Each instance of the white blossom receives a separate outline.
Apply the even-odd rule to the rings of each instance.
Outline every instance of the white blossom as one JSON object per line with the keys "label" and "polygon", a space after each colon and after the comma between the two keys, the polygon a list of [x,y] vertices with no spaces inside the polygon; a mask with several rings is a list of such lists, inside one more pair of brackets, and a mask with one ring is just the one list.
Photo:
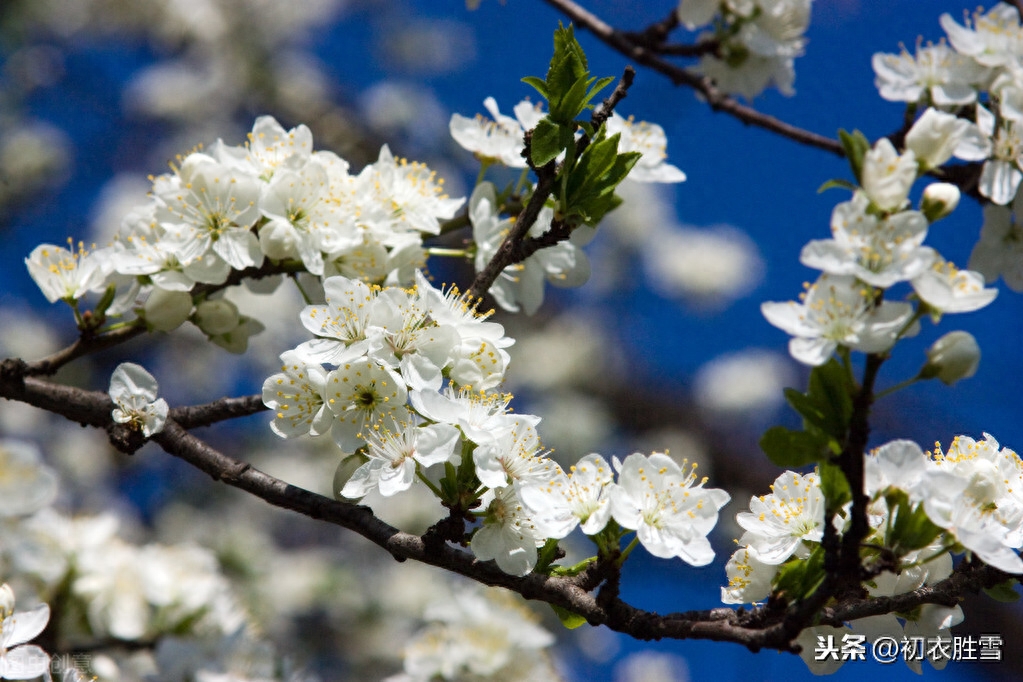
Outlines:
{"label": "white blossom", "polygon": [[922,213],[917,211],[902,211],[882,218],[869,213],[869,198],[857,191],[852,200],[838,204],[832,213],[831,226],[833,238],[829,240],[811,240],[802,250],[799,262],[834,275],[852,275],[872,286],[886,288],[898,282],[910,280],[924,272],[937,256],[934,250],[922,245],[928,230],[928,222]]}
{"label": "white blossom", "polygon": [[716,524],[719,510],[731,498],[724,490],[703,488],[704,479],[695,485],[696,475],[692,470],[685,473],[672,458],[662,453],[653,453],[650,457],[635,452],[623,461],[614,460],[619,479],[610,492],[612,517],[624,528],[635,530],[642,545],[653,555],[662,558],[678,557],[693,566],[702,566],[713,560],[714,553],[706,536]]}
{"label": "white blossom", "polygon": [[76,301],[88,293],[101,290],[105,286],[106,272],[106,262],[103,255],[95,251],[90,251],[80,242],[76,251],[49,244],[42,244],[36,247],[25,261],[31,276],[51,304],[59,300]]}
{"label": "white blossom", "polygon": [[875,308],[872,291],[849,276],[836,276],[824,274],[805,292],[803,303],[764,302],[760,309],[770,323],[795,336],[790,340],[789,349],[792,357],[805,364],[817,366],[827,361],[839,344],[868,353],[880,352],[889,349],[914,313],[910,304],[885,301]]}
{"label": "white blossom", "polygon": [[142,367],[133,363],[121,363],[112,374],[108,393],[115,406],[111,415],[115,422],[128,424],[134,429],[140,431],[146,439],[163,430],[170,409],[165,400],[157,397],[158,385],[154,377]]}
{"label": "white blossom", "polygon": [[917,176],[917,162],[914,152],[910,149],[899,155],[888,138],[881,138],[863,158],[861,177],[861,185],[868,198],[883,211],[893,211],[901,209],[906,203],[909,191]]}
{"label": "white blossom", "polygon": [[656,124],[624,117],[614,111],[606,123],[607,136],[619,134],[618,153],[640,152],[641,156],[627,176],[630,181],[645,182],[674,183],[685,181],[686,177],[682,171],[665,161],[667,142],[663,128]]}
{"label": "white blossom", "polygon": [[470,544],[472,552],[481,561],[494,559],[501,570],[512,575],[524,576],[532,570],[537,560],[537,549],[544,541],[523,505],[514,486],[506,486],[492,491],[484,498],[485,510],[482,526],[477,529]]}
{"label": "white blossom", "polygon": [[24,644],[37,637],[45,628],[49,620],[50,610],[47,604],[41,604],[29,611],[14,612],[15,599],[13,592],[5,582],[0,588],[0,668],[0,679],[32,679],[48,673],[50,658],[40,646]]}
{"label": "white blossom", "polygon": [[968,57],[958,54],[944,43],[924,46],[917,45],[915,56],[904,49],[898,54],[875,53],[871,62],[876,75],[875,83],[882,98],[891,101],[914,102],[928,101],[939,107],[946,107],[970,104],[976,101],[978,84],[983,78],[985,69]]}
{"label": "white blossom", "polygon": [[594,535],[604,529],[610,518],[610,486],[613,481],[612,467],[599,454],[590,454],[581,459],[566,472],[559,472],[542,480],[537,479],[524,481],[519,484],[520,497],[529,510],[535,526],[543,537],[564,538],[579,524],[584,534]]}
{"label": "white blossom", "polygon": [[984,287],[984,278],[981,274],[967,270],[959,270],[952,264],[939,257],[930,267],[912,280],[914,291],[932,308],[943,313],[955,313],[970,312],[981,309],[991,303],[997,295],[997,289]]}
{"label": "white blossom", "polygon": [[737,523],[746,531],[739,541],[740,545],[748,546],[755,550],[756,558],[764,564],[779,565],[793,555],[804,558],[810,554],[804,542],[819,543],[823,537],[824,523],[824,498],[818,475],[814,473],[803,475],[788,470],[776,478],[768,495],[753,497],[750,502],[750,511],[739,513],[736,518]]}

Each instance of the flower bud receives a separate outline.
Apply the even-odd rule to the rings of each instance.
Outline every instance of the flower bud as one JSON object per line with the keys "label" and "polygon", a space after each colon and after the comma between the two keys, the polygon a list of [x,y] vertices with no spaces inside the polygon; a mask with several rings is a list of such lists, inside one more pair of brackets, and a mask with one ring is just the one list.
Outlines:
{"label": "flower bud", "polygon": [[362,497],[354,498],[350,498],[344,497],[341,493],[345,486],[356,470],[369,460],[367,456],[361,452],[356,453],[343,458],[336,469],[333,481],[333,487],[335,499],[347,502],[356,502]]}
{"label": "flower bud", "polygon": [[931,223],[945,217],[955,210],[958,205],[961,195],[958,187],[949,183],[932,183],[925,188],[921,202],[921,210],[927,219]]}
{"label": "flower bud", "polygon": [[185,322],[190,316],[192,309],[192,298],[190,293],[179,291],[170,291],[158,288],[154,288],[144,305],[143,316],[148,325],[153,329],[160,331],[171,331]]}
{"label": "flower bud", "polygon": [[934,343],[927,352],[928,361],[919,373],[919,377],[925,379],[938,378],[947,385],[951,385],[961,379],[972,377],[978,368],[980,357],[980,349],[975,339],[970,333],[963,331],[952,331],[943,336]]}
{"label": "flower bud", "polygon": [[229,301],[222,299],[204,301],[197,306],[193,320],[196,325],[205,333],[210,336],[225,334],[235,329],[239,324],[239,315],[237,307]]}

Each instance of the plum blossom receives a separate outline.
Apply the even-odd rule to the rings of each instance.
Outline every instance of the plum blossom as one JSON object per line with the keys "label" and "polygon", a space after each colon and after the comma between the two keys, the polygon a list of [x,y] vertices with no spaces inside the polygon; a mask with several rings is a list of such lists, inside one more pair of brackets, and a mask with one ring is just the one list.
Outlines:
{"label": "plum blossom", "polygon": [[511,399],[511,394],[482,390],[475,390],[467,386],[456,388],[449,385],[441,392],[430,390],[412,390],[409,394],[410,405],[422,416],[434,421],[450,424],[459,428],[466,438],[477,444],[492,442],[515,429],[517,425],[524,423],[535,427],[541,418],[531,415],[511,414],[508,405]]}
{"label": "plum blossom", "polygon": [[184,266],[212,252],[237,270],[260,265],[264,257],[255,234],[250,229],[259,218],[260,183],[256,178],[221,164],[208,155],[196,152],[186,157],[175,175],[162,184],[154,184],[154,194],[160,203],[156,211],[156,218],[167,231],[177,236],[181,245],[177,254],[179,260]]}
{"label": "plum blossom", "polygon": [[416,426],[411,423],[399,424],[394,430],[386,428],[368,433],[366,454],[369,460],[355,471],[339,493],[344,497],[350,499],[362,498],[372,489],[378,489],[381,495],[388,497],[409,489],[414,481],[418,466],[426,467],[452,460],[460,437],[458,429],[446,424],[435,424],[427,426]]}
{"label": "plum blossom", "polygon": [[981,273],[989,284],[1001,276],[1008,287],[1014,291],[1023,291],[1023,227],[1018,216],[1023,215],[1023,197],[1018,195],[1010,207],[991,204],[984,207],[984,220],[979,239],[970,256],[969,267]]}
{"label": "plum blossom", "polygon": [[34,248],[25,262],[30,274],[50,303],[60,300],[76,301],[87,293],[102,290],[105,285],[107,265],[102,252],[86,250],[84,243],[80,243],[75,251],[69,238],[69,249],[49,244],[42,244]]}
{"label": "plum blossom", "polygon": [[132,429],[139,430],[144,437],[148,438],[163,430],[169,411],[168,405],[164,399],[158,397],[158,384],[154,377],[141,366],[133,363],[121,363],[112,374],[109,389],[109,395],[115,406],[112,412],[114,422],[129,424]]}
{"label": "plum blossom", "polygon": [[970,161],[985,160],[978,185],[979,192],[997,205],[1006,205],[1013,199],[1023,178],[1023,172],[1019,169],[1023,160],[1023,116],[1011,114],[1003,110],[1000,124],[996,123],[996,116],[986,108],[978,104],[976,108],[977,126],[983,134],[980,140],[971,144],[961,144],[956,151],[956,156],[961,159]]}
{"label": "plum blossom", "polygon": [[[937,471],[954,474],[957,480],[965,482],[965,489],[946,482],[932,486],[933,492],[924,499],[925,511],[935,524],[952,532],[959,541],[987,562],[1014,573],[1023,573],[1023,563],[1013,550],[1023,547],[1023,462],[1013,450],[1003,447],[988,433],[983,440],[978,441],[966,436],[956,436],[945,453],[938,446],[932,456]],[[989,537],[981,539],[986,532]]]}
{"label": "plum blossom", "polygon": [[[520,308],[528,315],[534,314],[543,302],[545,280],[564,288],[582,285],[589,277],[590,269],[588,258],[579,246],[587,233],[585,227],[574,230],[570,239],[537,251],[523,261],[506,267],[489,290],[502,308],[516,313]],[[475,264],[477,272],[482,271],[497,251],[512,228],[513,219],[500,219],[496,197],[496,191],[492,183],[480,183],[470,198],[469,214],[473,227],[473,238],[477,246]],[[528,233],[529,237],[539,237],[550,230],[554,215],[552,209],[544,207]]]}
{"label": "plum blossom", "polygon": [[560,467],[546,455],[542,448],[532,420],[516,420],[510,429],[498,436],[479,445],[472,451],[477,476],[482,484],[491,488],[496,488],[517,483],[544,482],[561,473]]}
{"label": "plum blossom", "polygon": [[514,680],[554,679],[558,678],[543,650],[555,643],[555,637],[538,624],[536,616],[504,590],[471,590],[462,588],[427,605],[424,617],[429,623],[425,629],[414,635],[404,648],[404,676],[389,677],[387,682],[427,682],[438,679],[451,680],[473,679]]}
{"label": "plum blossom", "polygon": [[612,467],[599,454],[590,454],[583,458],[566,472],[560,472],[543,480],[524,481],[519,486],[520,498],[529,509],[535,525],[543,537],[562,538],[568,535],[579,524],[584,534],[593,535],[603,530],[610,518],[610,492],[613,479]]}
{"label": "plum blossom", "polygon": [[913,151],[917,160],[925,171],[942,165],[952,157],[969,134],[971,141],[980,135],[979,129],[969,121],[947,113],[928,107],[906,134],[905,144],[908,149]]}
{"label": "plum blossom", "polygon": [[883,211],[898,211],[906,204],[909,191],[917,177],[917,160],[911,148],[900,155],[888,138],[882,138],[875,143],[873,148],[864,155],[860,181],[863,189],[869,199]]}
{"label": "plum blossom", "polygon": [[805,558],[810,553],[803,542],[820,542],[823,536],[824,522],[824,498],[818,475],[814,473],[803,475],[789,471],[780,474],[771,487],[771,494],[752,497],[750,504],[750,511],[739,513],[735,520],[745,531],[738,544],[751,547],[755,552],[755,558],[764,564],[779,565],[794,555]]}
{"label": "plum blossom", "polygon": [[871,290],[851,277],[824,274],[805,292],[803,303],[764,302],[760,310],[771,324],[793,335],[788,347],[793,358],[807,365],[816,366],[823,365],[840,344],[867,353],[880,352],[889,349],[912,316],[912,306],[906,303],[884,301],[878,306],[874,305]]}
{"label": "plum blossom", "polygon": [[976,311],[990,304],[998,294],[998,289],[984,287],[984,277],[979,273],[967,270],[959,270],[952,264],[945,261],[939,256],[929,268],[912,280],[914,291],[932,308],[943,313],[959,313]]}
{"label": "plum blossom", "polygon": [[983,15],[980,10],[974,13],[972,24],[968,19],[965,26],[959,24],[948,13],[941,15],[939,22],[945,30],[952,47],[960,54],[970,57],[979,64],[988,67],[997,67],[1010,65],[1023,54],[1023,28],[1021,28],[1019,14],[1010,3],[1000,2]]}
{"label": "plum blossom", "polygon": [[483,524],[474,534],[470,546],[476,558],[483,561],[494,559],[501,570],[512,575],[523,576],[530,572],[536,564],[538,547],[544,543],[544,539],[533,523],[514,486],[506,486],[492,491],[484,497],[485,509]]}
{"label": "plum blossom", "polygon": [[47,604],[41,604],[29,611],[14,612],[15,597],[12,589],[5,582],[0,588],[0,668],[0,679],[31,679],[48,674],[50,658],[40,646],[24,644],[35,638],[45,629],[50,617],[50,610]]}
{"label": "plum blossom", "polygon": [[523,155],[525,130],[523,121],[500,113],[496,101],[493,97],[487,97],[484,101],[484,106],[493,119],[489,120],[478,114],[475,118],[468,118],[456,113],[452,115],[449,125],[450,134],[458,144],[475,155],[483,161],[496,161],[510,168],[526,168],[527,164]]}
{"label": "plum blossom", "polygon": [[696,475],[691,469],[687,474],[671,457],[663,453],[653,453],[650,457],[635,452],[622,462],[615,459],[614,465],[619,474],[617,483],[610,491],[611,515],[624,528],[636,531],[639,541],[652,555],[662,558],[678,557],[693,566],[703,566],[713,560],[714,553],[706,536],[716,524],[719,511],[731,498],[724,490],[703,488],[706,478],[695,485]]}
{"label": "plum blossom", "polygon": [[315,436],[327,433],[333,425],[334,415],[325,403],[325,395],[327,372],[320,365],[306,363],[296,351],[287,351],[280,356],[282,364],[281,372],[268,377],[263,384],[262,401],[275,415],[270,425],[273,432],[282,438],[286,438],[309,434]]}
{"label": "plum blossom", "polygon": [[970,58],[957,53],[944,43],[926,45],[917,45],[915,55],[904,49],[898,54],[877,53],[873,56],[872,65],[876,75],[875,82],[881,97],[889,101],[914,102],[928,102],[938,107],[962,106],[975,102],[977,97],[977,85],[984,77],[985,69]]}
{"label": "plum blossom", "polygon": [[767,563],[761,560],[757,551],[752,546],[745,546],[736,550],[726,564],[726,575],[728,579],[728,585],[721,588],[721,602],[728,604],[748,604],[757,602],[767,598],[771,592],[773,580],[779,569],[778,564]]}
{"label": "plum blossom", "polygon": [[618,153],[640,152],[641,156],[626,178],[639,182],[675,183],[685,181],[686,175],[676,167],[665,162],[667,141],[663,128],[656,124],[643,121],[636,122],[631,118],[626,118],[614,111],[606,123],[607,136],[620,134]]}
{"label": "plum blossom", "polygon": [[336,418],[332,426],[331,433],[339,447],[345,452],[351,453],[363,445],[371,431],[386,428],[393,428],[393,423],[407,420],[407,388],[401,377],[392,370],[367,357],[347,361],[326,375],[324,397],[327,406]]}
{"label": "plum blossom", "polygon": [[0,442],[0,518],[23,516],[35,513],[53,502],[57,494],[57,473],[44,463],[38,448],[28,442],[5,439]]}
{"label": "plum blossom", "polygon": [[873,286],[885,288],[901,281],[909,280],[924,272],[937,256],[933,249],[922,246],[929,225],[923,214],[917,211],[904,211],[885,217],[873,216],[868,210],[870,202],[864,193],[857,192],[851,201],[838,204],[833,211],[831,225],[833,240],[812,240],[804,247],[800,257],[802,263],[834,275],[852,275]]}

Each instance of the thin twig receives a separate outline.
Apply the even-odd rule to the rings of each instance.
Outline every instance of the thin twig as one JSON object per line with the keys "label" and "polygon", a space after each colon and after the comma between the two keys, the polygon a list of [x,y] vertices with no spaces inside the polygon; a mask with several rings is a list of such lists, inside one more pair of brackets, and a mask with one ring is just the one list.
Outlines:
{"label": "thin twig", "polygon": [[717,89],[711,79],[694,74],[663,59],[650,50],[631,41],[626,34],[613,28],[598,17],[571,0],[544,0],[567,16],[577,25],[590,31],[600,40],[625,56],[668,77],[674,84],[687,86],[701,94],[713,110],[727,113],[748,125],[756,126],[783,136],[799,143],[825,150],[839,156],[844,156],[844,151],[838,141],[795,126],[741,104],[733,98]]}

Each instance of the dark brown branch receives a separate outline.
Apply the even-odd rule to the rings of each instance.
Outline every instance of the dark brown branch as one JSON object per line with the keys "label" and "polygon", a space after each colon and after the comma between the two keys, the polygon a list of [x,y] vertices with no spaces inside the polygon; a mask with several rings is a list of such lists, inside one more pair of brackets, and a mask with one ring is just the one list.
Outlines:
{"label": "dark brown branch", "polygon": [[170,418],[186,429],[211,425],[218,422],[259,413],[267,409],[263,403],[261,395],[253,395],[234,398],[225,397],[207,404],[170,409]]}
{"label": "dark brown branch", "polygon": [[55,353],[40,360],[25,364],[22,370],[25,376],[46,375],[51,375],[70,362],[76,359],[120,344],[146,332],[145,325],[139,324],[92,336],[83,336],[67,347]]}
{"label": "dark brown branch", "polygon": [[713,110],[727,113],[748,125],[753,125],[783,136],[799,143],[825,150],[839,156],[844,156],[844,151],[838,141],[792,125],[744,105],[716,88],[711,79],[694,74],[663,59],[649,49],[630,40],[627,34],[615,29],[590,12],[571,0],[545,0],[551,5],[571,19],[577,26],[587,29],[603,42],[625,56],[669,78],[674,84],[689,87],[699,92]]}
{"label": "dark brown branch", "polygon": [[[288,484],[220,452],[193,435],[171,417],[163,430],[152,438],[166,450],[218,480],[249,493],[273,505],[349,529],[377,544],[399,560],[411,559],[446,569],[487,585],[505,587],[526,597],[560,606],[585,617],[593,625],[601,624],[639,639],[701,639],[739,643],[754,651],[767,648],[793,652],[793,621],[767,609],[739,610],[723,608],[662,615],[637,609],[619,600],[613,576],[597,565],[573,578],[532,574],[522,577],[505,574],[492,562],[478,562],[470,553],[447,544],[427,542],[424,538],[399,531],[377,518],[369,508],[337,501]],[[85,424],[110,429],[112,404],[107,394],[54,384],[17,374],[18,359],[0,362],[0,397],[23,401]],[[949,579],[904,595],[887,598],[847,599],[823,611],[825,622],[836,622],[894,611],[906,612],[924,603],[953,605],[962,594],[1005,581],[1007,575],[985,566],[963,562]],[[189,408],[177,408],[171,413],[199,424],[255,407],[256,396],[228,399]],[[607,580],[607,587],[594,596],[590,591]]]}

